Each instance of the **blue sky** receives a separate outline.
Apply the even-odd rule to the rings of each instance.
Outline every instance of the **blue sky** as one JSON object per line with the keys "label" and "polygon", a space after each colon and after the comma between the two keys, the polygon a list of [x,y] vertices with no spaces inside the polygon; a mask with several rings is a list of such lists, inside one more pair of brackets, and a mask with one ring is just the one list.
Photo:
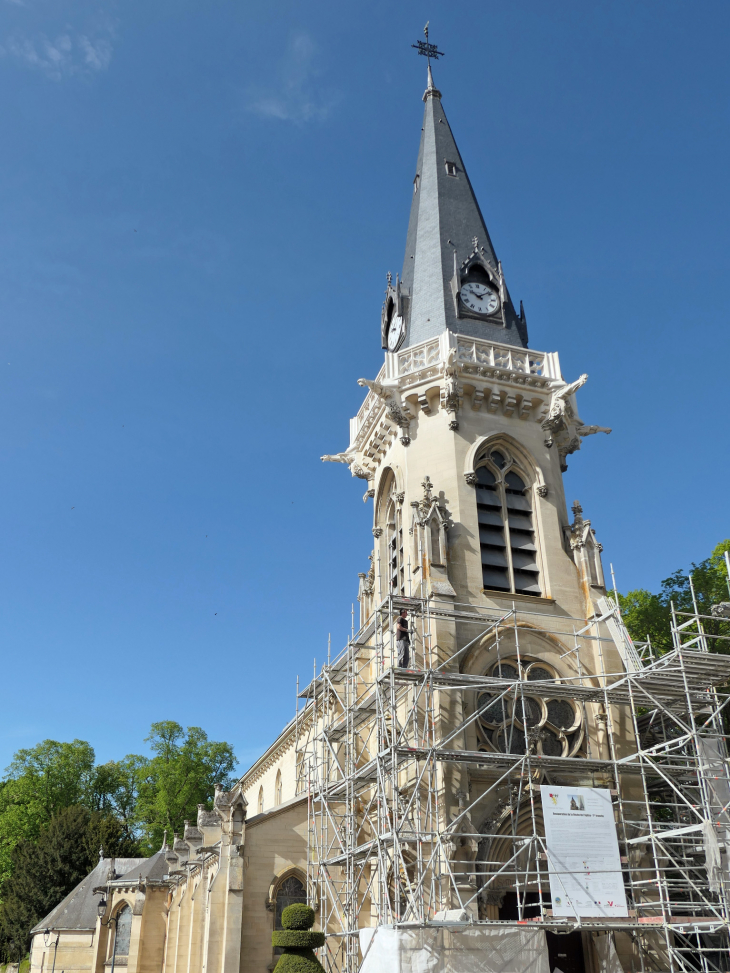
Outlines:
{"label": "blue sky", "polygon": [[727,48],[730,8],[726,2],[506,2],[232,3],[219,0],[0,0],[0,456],[3,500],[0,527],[0,626],[4,676],[0,768],[16,750],[47,737],[89,739],[102,760],[140,751],[151,721],[173,718],[233,743],[245,768],[294,714],[295,678],[347,637],[357,580],[373,541],[362,483],[318,456],[346,448],[349,420],[362,399],[356,379],[380,368],[379,315],[386,272],[400,270],[421,122],[425,66],[410,48],[427,20],[446,57],[435,66],[436,81],[514,297],[525,301],[532,348],[559,351],[566,379],[591,375],[579,397],[583,420],[613,427],[613,434],[588,439],[565,475],[569,500],[579,497],[622,587],[654,587],[674,569],[704,558],[728,528],[728,95]]}

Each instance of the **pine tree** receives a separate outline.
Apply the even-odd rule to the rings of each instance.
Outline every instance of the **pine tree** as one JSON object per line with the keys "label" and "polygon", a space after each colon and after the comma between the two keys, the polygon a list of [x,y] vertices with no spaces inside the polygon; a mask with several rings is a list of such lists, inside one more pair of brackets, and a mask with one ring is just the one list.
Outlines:
{"label": "pine tree", "polygon": [[23,952],[28,949],[30,929],[59,903],[95,867],[101,845],[107,857],[129,857],[138,853],[136,843],[129,838],[120,822],[110,815],[90,811],[83,806],[75,805],[59,812],[43,829],[37,841],[21,840],[12,851],[12,875],[4,881],[0,890],[0,952],[9,960],[9,943],[23,944]]}

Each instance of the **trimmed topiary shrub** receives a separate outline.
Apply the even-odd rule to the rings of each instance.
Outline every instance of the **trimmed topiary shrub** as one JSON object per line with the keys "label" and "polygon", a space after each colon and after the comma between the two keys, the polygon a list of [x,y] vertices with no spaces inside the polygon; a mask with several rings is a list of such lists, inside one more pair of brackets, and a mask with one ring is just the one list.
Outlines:
{"label": "trimmed topiary shrub", "polygon": [[318,948],[324,945],[325,939],[324,933],[319,932],[315,932],[299,929],[292,929],[290,930],[283,930],[275,932],[276,941],[275,945],[279,947],[301,949],[313,949]]}
{"label": "trimmed topiary shrub", "polygon": [[312,950],[325,944],[325,933],[309,931],[314,922],[314,910],[304,904],[293,904],[282,911],[283,930],[274,931],[272,935],[272,945],[286,950],[276,965],[274,973],[324,973],[323,968]]}
{"label": "trimmed topiary shrub", "polygon": [[305,904],[301,903],[295,903],[285,908],[282,913],[282,925],[285,930],[306,930],[311,928],[314,923],[315,915],[314,910]]}

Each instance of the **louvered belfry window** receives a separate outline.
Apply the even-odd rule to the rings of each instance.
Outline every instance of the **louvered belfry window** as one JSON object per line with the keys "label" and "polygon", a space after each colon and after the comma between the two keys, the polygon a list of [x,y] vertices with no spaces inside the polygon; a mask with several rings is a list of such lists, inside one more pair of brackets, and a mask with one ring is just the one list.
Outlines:
{"label": "louvered belfry window", "polygon": [[511,458],[505,449],[494,449],[479,461],[476,470],[476,493],[479,527],[483,582],[485,589],[541,596],[533,516],[531,490],[524,477],[515,467]]}

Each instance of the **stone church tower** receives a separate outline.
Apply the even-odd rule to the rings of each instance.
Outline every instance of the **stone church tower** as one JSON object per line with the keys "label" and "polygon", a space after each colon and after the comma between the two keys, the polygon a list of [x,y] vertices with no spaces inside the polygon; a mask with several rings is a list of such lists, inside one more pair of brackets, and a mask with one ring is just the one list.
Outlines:
{"label": "stone church tower", "polygon": [[[588,376],[568,385],[562,378],[557,354],[529,351],[526,317],[521,304],[518,314],[429,69],[424,116],[402,274],[388,285],[381,318],[385,364],[375,381],[359,380],[370,391],[351,425],[351,441],[346,453],[322,458],[348,462],[354,475],[365,478],[374,500],[374,570],[362,579],[360,597],[363,623],[376,602],[388,594],[452,597],[460,603],[557,606],[575,617],[591,617],[595,598],[604,593],[600,553],[591,529],[582,532],[568,520],[562,481],[567,456],[580,448],[582,439],[600,428],[584,425],[578,416],[575,393]],[[424,495],[430,512],[425,516],[423,483],[427,476],[431,484]]]}

